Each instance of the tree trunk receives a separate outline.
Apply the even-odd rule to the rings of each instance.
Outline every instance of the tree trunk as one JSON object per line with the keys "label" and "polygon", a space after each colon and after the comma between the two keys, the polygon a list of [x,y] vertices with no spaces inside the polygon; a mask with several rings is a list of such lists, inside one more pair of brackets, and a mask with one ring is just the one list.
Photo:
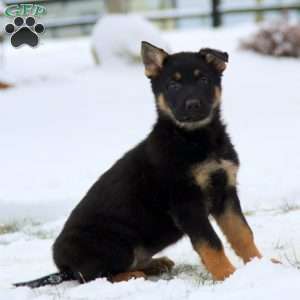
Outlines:
{"label": "tree trunk", "polygon": [[[160,0],[158,8],[160,9],[158,10],[171,9],[176,9],[178,5],[177,0],[167,0],[169,1],[164,0]],[[168,19],[163,20],[165,21],[161,21],[162,28],[167,30],[169,29],[173,29],[177,26],[177,22],[176,20]]]}
{"label": "tree trunk", "polygon": [[[255,16],[256,22],[259,22],[263,21],[264,17],[263,13],[261,12],[257,12]],[[263,0],[256,0],[256,1],[257,6],[261,6],[259,5],[263,3]]]}

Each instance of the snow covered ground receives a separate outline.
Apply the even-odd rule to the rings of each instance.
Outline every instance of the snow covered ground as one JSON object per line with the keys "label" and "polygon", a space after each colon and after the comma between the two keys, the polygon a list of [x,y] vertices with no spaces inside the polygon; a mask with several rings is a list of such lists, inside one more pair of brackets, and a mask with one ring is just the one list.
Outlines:
{"label": "snow covered ground", "polygon": [[[140,279],[112,285],[103,278],[79,287],[76,283],[66,283],[56,287],[46,287],[33,291],[26,288],[12,289],[11,282],[35,278],[55,271],[51,258],[51,246],[69,212],[99,175],[108,168],[123,153],[142,139],[150,130],[155,117],[153,101],[148,81],[143,75],[143,66],[118,65],[94,67],[88,39],[54,41],[44,40],[40,48],[14,50],[6,45],[6,64],[1,76],[11,80],[17,86],[10,90],[0,92],[0,150],[0,271],[0,300],[15,299],[190,299],[204,298],[209,299],[298,299],[300,290],[300,231],[300,142],[298,133],[300,129],[300,60],[290,59],[275,59],[237,50],[238,40],[252,31],[251,26],[237,29],[209,30],[194,30],[166,33],[164,37],[174,50],[196,50],[207,45],[230,52],[230,62],[224,76],[223,112],[226,123],[241,158],[242,166],[239,178],[241,200],[255,234],[258,245],[267,258],[243,266],[227,245],[226,250],[230,258],[238,267],[238,271],[223,283],[213,283],[186,239],[163,252],[176,262],[176,267],[172,274],[146,281]],[[283,266],[269,263],[269,257],[277,257],[283,261]]]}

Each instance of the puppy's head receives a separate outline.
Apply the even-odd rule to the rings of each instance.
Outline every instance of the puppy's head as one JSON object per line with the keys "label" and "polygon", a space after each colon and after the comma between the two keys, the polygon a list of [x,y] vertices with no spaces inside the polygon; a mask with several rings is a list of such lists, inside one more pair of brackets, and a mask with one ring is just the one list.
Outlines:
{"label": "puppy's head", "polygon": [[192,130],[209,124],[218,108],[220,104],[221,90],[221,76],[226,67],[228,59],[228,54],[217,50],[206,48],[202,49],[198,52],[183,52],[170,55],[165,51],[146,42],[142,42],[142,57],[145,67],[145,73],[147,77],[151,79],[152,88],[156,98],[158,113],[162,117],[171,119],[177,126]]}

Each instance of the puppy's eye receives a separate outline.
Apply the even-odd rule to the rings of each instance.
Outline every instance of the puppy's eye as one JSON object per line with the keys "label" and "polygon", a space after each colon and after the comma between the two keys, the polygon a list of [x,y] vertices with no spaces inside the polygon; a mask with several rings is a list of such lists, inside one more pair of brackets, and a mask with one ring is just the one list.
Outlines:
{"label": "puppy's eye", "polygon": [[203,76],[202,76],[200,78],[199,76],[198,82],[202,84],[208,84],[209,83],[209,79],[207,77]]}
{"label": "puppy's eye", "polygon": [[167,85],[167,89],[170,90],[179,90],[181,87],[181,83],[177,81],[170,81]]}

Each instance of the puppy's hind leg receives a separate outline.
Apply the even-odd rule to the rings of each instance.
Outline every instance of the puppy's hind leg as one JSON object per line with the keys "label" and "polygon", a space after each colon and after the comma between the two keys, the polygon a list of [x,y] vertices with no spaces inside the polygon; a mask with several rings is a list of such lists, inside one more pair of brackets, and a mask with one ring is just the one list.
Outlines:
{"label": "puppy's hind leg", "polygon": [[129,281],[130,279],[145,278],[146,278],[146,274],[144,272],[140,271],[128,271],[130,272],[125,272],[119,273],[110,277],[109,280],[113,283],[115,283],[125,281]]}
{"label": "puppy's hind leg", "polygon": [[172,260],[167,257],[159,257],[161,258],[157,258],[150,260],[149,264],[148,264],[144,267],[140,269],[143,272],[148,276],[156,276],[160,275],[164,273],[170,272],[173,268],[175,264]]}
{"label": "puppy's hind leg", "polygon": [[149,276],[158,276],[164,273],[169,272],[171,271],[175,264],[173,261],[166,257],[163,257],[159,258],[151,259],[147,262],[144,262],[135,266],[134,270],[117,274],[111,277],[110,279],[112,282],[116,282],[127,281],[131,279],[142,278],[146,279],[148,275]]}
{"label": "puppy's hind leg", "polygon": [[128,271],[134,260],[134,253],[132,248],[126,243],[121,242],[119,239],[109,238],[103,239],[99,242],[99,237],[88,237],[69,235],[71,236],[66,236],[61,240],[56,241],[54,248],[54,259],[59,269],[63,268],[62,266],[66,267],[73,272],[79,282],[84,283],[100,277],[110,277],[116,274]]}

